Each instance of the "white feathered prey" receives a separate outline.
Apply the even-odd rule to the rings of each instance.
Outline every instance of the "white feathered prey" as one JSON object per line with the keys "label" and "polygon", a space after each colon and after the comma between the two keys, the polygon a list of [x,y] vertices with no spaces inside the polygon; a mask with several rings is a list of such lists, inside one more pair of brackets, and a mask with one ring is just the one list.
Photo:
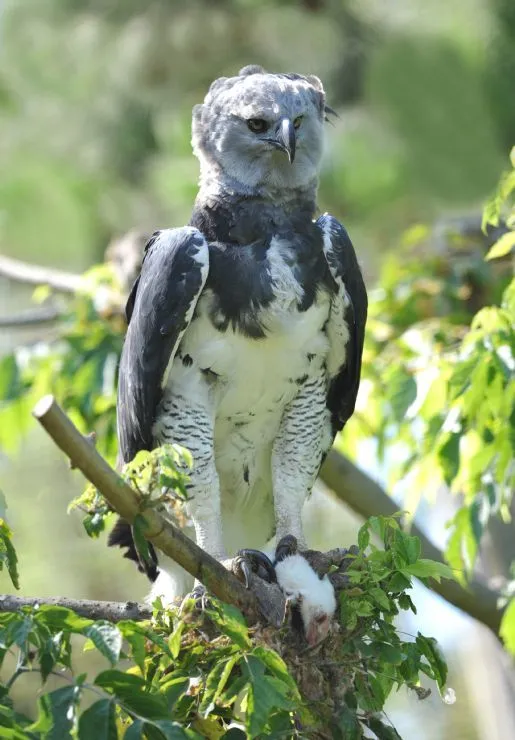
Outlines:
{"label": "white feathered prey", "polygon": [[[327,109],[322,84],[317,78],[290,74],[269,74],[259,67],[246,67],[235,77],[217,79],[193,114],[193,147],[201,166],[200,187],[189,226],[156,232],[148,243],[142,269],[127,304],[128,330],[120,364],[117,412],[121,462],[130,461],[138,451],[173,441],[190,449],[194,459],[187,510],[192,524],[188,533],[210,554],[222,560],[246,547],[261,548],[272,538],[292,534],[303,548],[302,508],[335,435],[352,415],[359,383],[367,305],[366,291],[353,247],[344,226],[327,214],[315,220],[318,177]],[[176,564],[159,555],[145,569],[154,581],[153,594],[170,599],[189,589],[188,577]],[[109,540],[128,549],[127,556],[138,561],[129,526],[119,521]],[[309,612],[310,588],[303,597],[304,611]],[[301,567],[296,555],[294,576]]]}

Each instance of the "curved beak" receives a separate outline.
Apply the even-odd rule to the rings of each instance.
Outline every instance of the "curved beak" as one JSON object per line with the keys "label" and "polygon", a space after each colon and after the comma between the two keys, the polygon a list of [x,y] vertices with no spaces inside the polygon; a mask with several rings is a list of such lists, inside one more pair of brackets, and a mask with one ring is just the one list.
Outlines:
{"label": "curved beak", "polygon": [[293,163],[295,157],[296,145],[296,138],[295,129],[292,121],[287,118],[283,118],[276,129],[274,138],[267,139],[271,144],[287,154],[289,162]]}

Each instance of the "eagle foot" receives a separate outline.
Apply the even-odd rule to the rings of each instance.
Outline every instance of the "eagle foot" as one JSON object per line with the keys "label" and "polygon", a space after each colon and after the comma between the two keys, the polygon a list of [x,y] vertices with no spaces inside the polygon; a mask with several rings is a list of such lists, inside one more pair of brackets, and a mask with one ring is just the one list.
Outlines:
{"label": "eagle foot", "polygon": [[241,580],[245,583],[246,588],[249,589],[251,582],[251,574],[256,575],[270,584],[276,582],[276,576],[274,567],[267,555],[260,551],[251,549],[243,549],[238,551],[236,557],[231,560],[229,569]]}
{"label": "eagle foot", "polygon": [[203,612],[209,607],[209,597],[205,588],[201,583],[196,583],[191,591],[184,597],[179,610],[181,614],[188,600],[193,600],[195,605],[195,610]]}
{"label": "eagle foot", "polygon": [[289,556],[294,555],[298,552],[298,542],[294,535],[286,535],[279,541],[276,547],[275,556],[275,564],[282,561]]}

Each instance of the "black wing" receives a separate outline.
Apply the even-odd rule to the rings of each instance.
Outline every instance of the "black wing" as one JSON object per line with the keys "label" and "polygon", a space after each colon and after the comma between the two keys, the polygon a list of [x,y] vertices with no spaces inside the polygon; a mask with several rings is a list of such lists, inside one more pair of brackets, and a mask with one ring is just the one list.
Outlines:
{"label": "black wing", "polygon": [[[129,325],[120,361],[117,407],[117,418],[120,464],[130,462],[139,450],[153,448],[152,429],[166,376],[183,335],[191,320],[197,302],[207,278],[209,255],[207,242],[197,229],[187,227],[156,232],[147,243],[141,272],[134,285],[127,301],[126,314]],[[153,547],[149,544],[150,562],[145,562],[140,558],[134,543],[131,525],[123,519],[118,519],[108,538],[108,546],[119,546],[126,551],[124,556],[136,562],[140,571],[145,572],[152,582],[157,576],[157,557]]]}
{"label": "black wing", "polygon": [[208,274],[209,256],[207,241],[197,229],[187,227],[156,232],[147,244],[140,275],[136,281],[127,302],[126,311],[129,324],[120,362],[117,409],[119,452],[122,463],[130,462],[139,450],[153,448],[152,428],[166,377],[182,337],[190,322]]}
{"label": "black wing", "polygon": [[[331,274],[336,284],[336,291],[333,297],[328,329],[329,334],[332,330],[331,345],[341,342],[341,346],[331,346],[328,365],[332,357],[336,364],[333,368],[329,367],[330,382],[326,404],[331,412],[334,433],[341,430],[354,411],[360,381],[361,367],[368,302],[365,286],[354,248],[345,228],[332,216],[325,214],[318,219],[317,223],[322,230],[324,241],[324,251]],[[338,358],[339,354],[344,355],[343,363],[339,363]],[[346,334],[349,338],[345,345]]]}

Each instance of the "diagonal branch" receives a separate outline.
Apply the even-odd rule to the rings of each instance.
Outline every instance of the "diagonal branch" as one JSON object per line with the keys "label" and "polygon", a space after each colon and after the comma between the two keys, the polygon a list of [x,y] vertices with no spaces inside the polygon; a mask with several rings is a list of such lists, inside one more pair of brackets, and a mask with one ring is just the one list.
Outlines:
{"label": "diagonal branch", "polygon": [[[136,492],[112,469],[87,438],[82,435],[52,396],[46,396],[37,403],[33,411],[35,417],[70,460],[100,492],[118,514],[131,523],[138,513],[143,513],[147,524],[146,538],[185,569],[189,573],[204,584],[208,590],[223,601],[234,604],[243,611],[250,623],[257,621],[259,614],[263,612],[267,599],[245,588],[235,576],[220,563],[199,547],[177,527],[163,519],[154,508],[141,509],[143,502]],[[251,584],[260,582],[267,586],[256,577]],[[263,614],[268,619],[270,615]]]}
{"label": "diagonal branch", "polygon": [[[345,457],[333,449],[329,454],[322,468],[320,476],[322,480],[334,493],[339,499],[357,513],[365,518],[375,515],[392,515],[400,509],[380,486]],[[471,580],[466,590],[455,581],[443,579],[440,584],[432,580],[432,590],[450,603],[488,627],[498,635],[502,614],[497,605],[501,595],[476,579]],[[443,554],[425,535],[415,524],[411,529],[412,533],[421,539],[423,557],[440,562],[444,561]]]}

